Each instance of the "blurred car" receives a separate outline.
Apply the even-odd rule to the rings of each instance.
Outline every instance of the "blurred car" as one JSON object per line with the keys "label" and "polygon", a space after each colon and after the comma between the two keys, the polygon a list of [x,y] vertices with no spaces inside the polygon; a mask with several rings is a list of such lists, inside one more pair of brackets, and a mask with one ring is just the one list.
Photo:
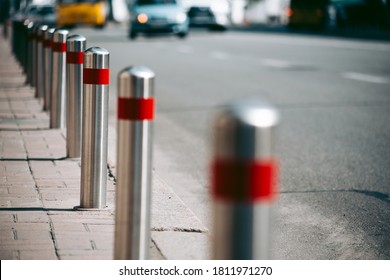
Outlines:
{"label": "blurred car", "polygon": [[43,5],[34,4],[30,4],[24,9],[19,11],[14,17],[14,19],[21,22],[25,20],[33,21],[33,22],[47,25],[53,28],[56,24],[56,20],[55,7],[56,6],[47,4]]}
{"label": "blurred car", "polygon": [[290,0],[290,4],[286,11],[288,18],[288,27],[291,29],[295,29],[301,27],[307,27],[319,30],[325,28],[327,24],[328,0]]}
{"label": "blurred car", "polygon": [[333,16],[332,20],[334,20],[337,27],[355,26],[364,25],[386,25],[389,21],[389,15],[386,14],[386,10],[385,1],[379,0],[330,0],[329,6],[333,11]]}
{"label": "blurred car", "polygon": [[179,4],[177,0],[135,0],[133,4],[130,7],[130,19],[128,35],[131,39],[135,39],[137,35],[141,33],[145,34],[158,33],[168,33],[177,35],[178,37],[183,38],[187,36],[189,31],[189,21],[183,7]]}
{"label": "blurred car", "polygon": [[226,27],[220,24],[218,24],[215,16],[210,7],[194,6],[190,7],[187,13],[189,19],[189,23],[190,27],[194,27],[207,28],[213,30],[224,30],[227,28]]}
{"label": "blurred car", "polygon": [[57,26],[70,28],[76,25],[83,25],[94,26],[98,28],[104,28],[107,22],[108,4],[108,0],[57,0]]}

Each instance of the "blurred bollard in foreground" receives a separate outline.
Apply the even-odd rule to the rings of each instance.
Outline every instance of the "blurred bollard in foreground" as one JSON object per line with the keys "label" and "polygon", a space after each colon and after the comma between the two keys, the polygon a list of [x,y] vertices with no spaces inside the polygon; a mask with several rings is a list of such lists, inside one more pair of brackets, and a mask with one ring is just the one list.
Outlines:
{"label": "blurred bollard in foreground", "polygon": [[154,111],[154,82],[155,74],[146,67],[129,67],[120,72],[118,78],[118,129],[117,152],[117,184],[116,207],[115,234],[114,259],[140,260],[149,259],[149,253],[150,236],[151,194],[152,142]]}
{"label": "blurred bollard in foreground", "polygon": [[276,110],[269,106],[260,103],[250,102],[243,102],[234,104],[221,110],[215,119],[213,129],[214,136],[213,143],[213,158],[211,164],[211,183],[213,203],[213,259],[270,259],[270,230],[271,224],[270,209],[275,199],[277,180],[277,164],[273,154],[274,131],[279,121],[279,116]]}

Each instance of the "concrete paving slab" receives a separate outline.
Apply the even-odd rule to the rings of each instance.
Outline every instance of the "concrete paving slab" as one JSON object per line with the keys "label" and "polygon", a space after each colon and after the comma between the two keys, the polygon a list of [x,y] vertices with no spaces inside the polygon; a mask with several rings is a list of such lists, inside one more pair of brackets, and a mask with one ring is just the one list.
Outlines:
{"label": "concrete paving slab", "polygon": [[152,231],[152,238],[156,244],[156,245],[163,253],[164,257],[171,260],[201,260],[210,259],[210,246],[209,235],[205,233],[184,232],[168,231],[158,232],[160,231]]}

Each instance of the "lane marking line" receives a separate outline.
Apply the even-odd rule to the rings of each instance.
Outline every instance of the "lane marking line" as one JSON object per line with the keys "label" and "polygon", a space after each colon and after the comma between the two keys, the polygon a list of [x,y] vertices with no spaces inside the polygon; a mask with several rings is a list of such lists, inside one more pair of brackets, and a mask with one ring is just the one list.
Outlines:
{"label": "lane marking line", "polygon": [[346,72],[341,75],[345,78],[355,80],[367,82],[379,84],[386,84],[390,83],[390,78],[377,76],[373,75],[366,74],[353,72]]}

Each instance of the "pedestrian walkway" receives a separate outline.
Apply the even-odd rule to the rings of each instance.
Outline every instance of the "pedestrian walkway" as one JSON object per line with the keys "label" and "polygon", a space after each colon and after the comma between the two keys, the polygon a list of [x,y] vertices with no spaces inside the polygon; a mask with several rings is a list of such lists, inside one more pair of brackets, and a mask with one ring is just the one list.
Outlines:
{"label": "pedestrian walkway", "polygon": [[[0,250],[0,259],[40,259],[44,260],[57,259],[95,259],[104,260],[113,258],[115,197],[115,156],[109,153],[109,163],[107,187],[107,208],[102,210],[74,210],[80,201],[80,185],[81,163],[80,159],[67,159],[66,154],[66,130],[49,128],[49,113],[42,111],[42,101],[35,97],[35,89],[26,85],[23,72],[10,50],[9,42],[0,36]],[[207,258],[208,231],[175,194],[167,184],[154,175],[153,182],[152,205],[152,226],[151,259],[202,259]]]}

